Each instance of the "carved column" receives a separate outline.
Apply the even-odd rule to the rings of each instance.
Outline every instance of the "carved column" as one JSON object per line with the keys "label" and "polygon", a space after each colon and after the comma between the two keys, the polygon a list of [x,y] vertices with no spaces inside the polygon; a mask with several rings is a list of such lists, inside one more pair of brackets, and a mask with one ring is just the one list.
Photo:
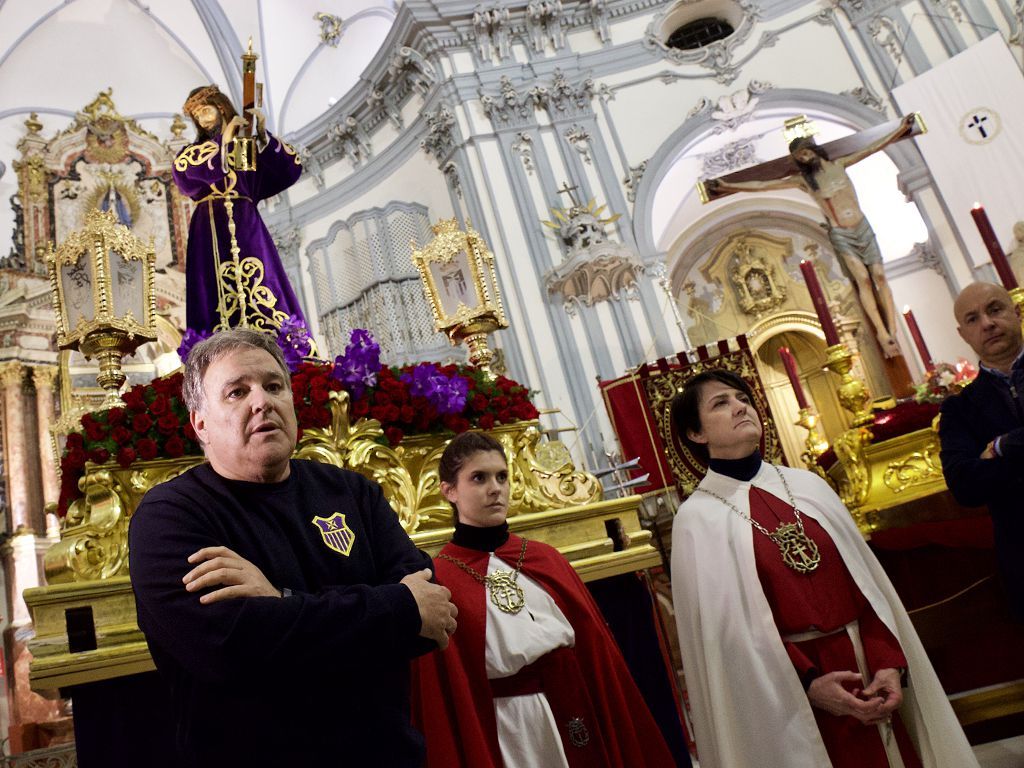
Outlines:
{"label": "carved column", "polygon": [[[54,420],[54,398],[53,389],[59,369],[49,366],[33,366],[32,377],[36,389],[37,413],[39,440],[40,466],[42,481],[44,506],[58,501],[60,488],[54,454],[51,443],[50,428]],[[47,514],[47,534],[49,537],[52,531],[59,534],[59,525],[55,515]]]}
{"label": "carved column", "polygon": [[25,368],[19,361],[11,361],[0,366],[0,384],[3,388],[4,398],[4,412],[7,455],[8,504],[10,511],[10,523],[12,533],[22,528],[31,529],[28,505],[28,475],[26,471],[27,452],[25,442],[25,434],[23,384]]}

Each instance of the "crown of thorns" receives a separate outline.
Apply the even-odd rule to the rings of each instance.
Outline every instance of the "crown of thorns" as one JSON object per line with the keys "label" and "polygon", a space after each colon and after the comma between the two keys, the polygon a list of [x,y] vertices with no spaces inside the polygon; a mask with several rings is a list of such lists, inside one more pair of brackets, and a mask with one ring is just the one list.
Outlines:
{"label": "crown of thorns", "polygon": [[183,110],[184,114],[191,116],[195,109],[206,104],[210,97],[220,93],[217,85],[211,85],[202,88],[187,99],[183,106]]}

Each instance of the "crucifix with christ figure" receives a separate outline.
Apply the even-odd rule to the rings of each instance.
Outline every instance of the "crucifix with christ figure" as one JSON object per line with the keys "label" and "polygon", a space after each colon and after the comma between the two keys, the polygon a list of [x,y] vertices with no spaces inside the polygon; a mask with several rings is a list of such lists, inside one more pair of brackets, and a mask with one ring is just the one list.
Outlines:
{"label": "crucifix with christ figure", "polygon": [[891,290],[886,279],[877,240],[859,204],[855,189],[846,168],[898,141],[923,133],[925,128],[919,114],[913,114],[819,146],[812,138],[806,118],[800,117],[786,122],[787,135],[795,135],[789,145],[789,155],[710,180],[698,182],[698,190],[704,203],[736,192],[781,190],[787,188],[801,189],[814,199],[825,218],[829,241],[853,279],[862,306],[873,326],[883,355],[887,358],[902,356],[896,338],[895,309]]}

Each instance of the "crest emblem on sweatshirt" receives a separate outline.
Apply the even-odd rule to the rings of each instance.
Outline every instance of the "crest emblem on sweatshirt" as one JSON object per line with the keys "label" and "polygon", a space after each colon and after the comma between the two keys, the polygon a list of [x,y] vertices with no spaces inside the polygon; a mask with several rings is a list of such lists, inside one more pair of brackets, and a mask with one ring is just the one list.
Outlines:
{"label": "crest emblem on sweatshirt", "polygon": [[326,546],[344,556],[349,556],[355,540],[355,533],[346,523],[346,517],[343,513],[337,512],[327,518],[316,516],[311,521],[318,529]]}

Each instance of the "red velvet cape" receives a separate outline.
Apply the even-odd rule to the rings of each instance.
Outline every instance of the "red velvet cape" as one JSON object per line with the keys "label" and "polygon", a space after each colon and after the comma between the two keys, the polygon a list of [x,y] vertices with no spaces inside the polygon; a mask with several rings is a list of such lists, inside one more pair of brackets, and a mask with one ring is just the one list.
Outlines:
{"label": "red velvet cape", "polygon": [[[570,765],[607,766],[611,768],[669,768],[675,763],[594,600],[570,564],[554,548],[537,541],[529,541],[522,571],[549,593],[575,630],[575,650],[581,676],[568,669],[565,682],[552,686],[558,695],[576,699],[576,707],[589,712],[587,724],[591,742],[584,750],[563,742]],[[453,602],[459,607],[458,628],[447,649],[416,658],[413,665],[412,694],[413,722],[427,736],[427,768],[499,768],[503,765],[498,744],[494,708],[485,668],[486,595],[484,586],[450,562],[435,559],[435,580],[451,589]],[[448,543],[441,552],[462,561],[482,575],[486,571],[489,554]],[[522,539],[514,535],[494,553],[513,568],[518,558]]]}

